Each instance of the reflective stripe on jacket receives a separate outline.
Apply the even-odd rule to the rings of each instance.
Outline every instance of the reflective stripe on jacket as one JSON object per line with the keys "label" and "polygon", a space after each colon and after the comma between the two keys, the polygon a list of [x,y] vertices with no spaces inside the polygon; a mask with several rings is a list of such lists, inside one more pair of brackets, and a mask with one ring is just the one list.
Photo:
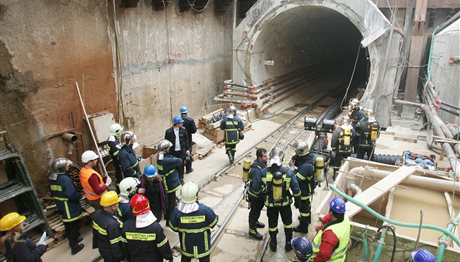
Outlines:
{"label": "reflective stripe on jacket", "polygon": [[239,138],[239,131],[243,131],[244,127],[242,121],[236,116],[235,115],[232,119],[225,117],[222,120],[220,125],[220,129],[224,130],[224,143],[227,144],[235,144],[239,143],[240,139]]}
{"label": "reflective stripe on jacket", "polygon": [[[266,173],[263,174],[261,179],[266,188],[267,193],[265,202],[265,206],[286,206],[292,204],[291,195],[289,191],[290,188],[295,198],[301,196],[299,185],[293,174],[291,170],[283,167],[275,168],[269,168],[264,170]],[[274,179],[274,172],[280,172],[283,174],[281,179]]]}
{"label": "reflective stripe on jacket", "polygon": [[175,192],[181,188],[181,183],[179,178],[179,174],[177,168],[182,165],[182,160],[169,154],[165,154],[162,160],[158,160],[157,163],[158,170],[158,174],[162,177],[166,192],[169,193]]}
{"label": "reflective stripe on jacket", "polygon": [[324,231],[330,230],[336,235],[339,240],[339,244],[334,251],[331,256],[329,261],[336,262],[341,262],[345,261],[347,248],[348,248],[350,240],[350,233],[351,229],[349,219],[345,214],[343,221],[339,223],[330,225],[323,230],[320,230],[316,235],[312,242],[313,248],[313,253],[312,260],[319,251],[322,239],[322,235]]}
{"label": "reflective stripe on jacket", "polygon": [[57,175],[56,179],[50,179],[50,191],[55,201],[57,209],[61,216],[64,222],[71,222],[79,219],[82,213],[80,203],[81,194],[74,187],[72,179],[66,173],[62,173]]}
{"label": "reflective stripe on jacket", "polygon": [[104,186],[105,184],[101,175],[93,169],[85,168],[87,167],[82,167],[80,171],[80,180],[85,196],[88,200],[97,200],[101,198],[101,195],[96,194],[95,192],[92,188],[89,182],[89,178],[90,178],[92,174],[94,174],[98,177],[100,186]]}
{"label": "reflective stripe on jacket", "polygon": [[92,216],[93,222],[92,226],[95,233],[97,235],[98,247],[99,250],[105,253],[110,253],[114,259],[115,258],[121,259],[124,257],[122,249],[122,245],[121,228],[123,227],[123,223],[120,221],[116,215],[113,215],[99,208]]}

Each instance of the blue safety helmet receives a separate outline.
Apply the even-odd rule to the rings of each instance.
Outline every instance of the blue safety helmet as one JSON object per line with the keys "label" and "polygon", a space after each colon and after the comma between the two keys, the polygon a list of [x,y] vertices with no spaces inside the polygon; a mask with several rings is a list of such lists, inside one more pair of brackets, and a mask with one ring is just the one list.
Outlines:
{"label": "blue safety helmet", "polygon": [[343,214],[346,212],[345,203],[341,198],[336,197],[330,201],[329,205],[330,209],[336,213]]}
{"label": "blue safety helmet", "polygon": [[175,124],[182,123],[185,121],[181,118],[183,117],[177,116],[176,115],[173,119],[173,123]]}
{"label": "blue safety helmet", "polygon": [[188,109],[187,106],[181,106],[180,108],[180,112],[181,114],[186,113],[188,113]]}
{"label": "blue safety helmet", "polygon": [[430,252],[426,249],[422,248],[415,251],[414,251],[411,253],[413,261],[416,262],[435,262],[436,260],[435,256]]}
{"label": "blue safety helmet", "polygon": [[313,252],[313,247],[310,241],[304,237],[296,237],[291,240],[291,244],[294,251],[298,259],[302,261],[307,261],[312,256]]}
{"label": "blue safety helmet", "polygon": [[144,175],[148,178],[152,178],[156,176],[157,174],[157,169],[151,164],[149,164],[144,167]]}

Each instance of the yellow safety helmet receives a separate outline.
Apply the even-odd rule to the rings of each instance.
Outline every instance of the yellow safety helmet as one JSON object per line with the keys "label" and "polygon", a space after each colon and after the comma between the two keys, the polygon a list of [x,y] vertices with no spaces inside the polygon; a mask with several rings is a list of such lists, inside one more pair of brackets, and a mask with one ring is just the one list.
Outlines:
{"label": "yellow safety helmet", "polygon": [[116,192],[114,191],[106,191],[102,196],[100,201],[100,205],[104,207],[108,207],[120,202],[120,200]]}
{"label": "yellow safety helmet", "polygon": [[24,216],[20,215],[16,212],[11,212],[3,217],[0,221],[0,231],[8,231],[12,229],[24,221],[27,218]]}

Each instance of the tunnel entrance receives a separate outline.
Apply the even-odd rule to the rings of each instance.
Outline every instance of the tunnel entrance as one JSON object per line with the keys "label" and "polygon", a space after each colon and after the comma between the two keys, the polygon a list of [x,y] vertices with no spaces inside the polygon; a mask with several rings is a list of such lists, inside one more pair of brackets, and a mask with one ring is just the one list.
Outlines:
{"label": "tunnel entrance", "polygon": [[273,81],[279,86],[289,85],[284,88],[285,92],[293,88],[300,90],[307,88],[309,94],[313,91],[326,91],[343,94],[347,88],[353,74],[353,82],[349,85],[353,88],[362,87],[369,77],[370,65],[367,48],[361,48],[362,35],[353,23],[340,13],[327,7],[306,5],[293,8],[279,14],[261,27],[249,55],[250,63],[249,78],[254,86],[268,81]]}

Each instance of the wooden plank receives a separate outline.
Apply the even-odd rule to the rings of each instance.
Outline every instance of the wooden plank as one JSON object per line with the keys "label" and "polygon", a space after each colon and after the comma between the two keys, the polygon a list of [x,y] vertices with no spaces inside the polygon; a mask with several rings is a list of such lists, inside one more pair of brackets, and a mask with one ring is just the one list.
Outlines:
{"label": "wooden plank", "polygon": [[[379,198],[386,193],[392,188],[404,181],[409,175],[413,174],[416,170],[412,168],[406,166],[402,166],[392,173],[379,181],[355,197],[353,198],[369,206]],[[347,202],[346,205],[347,214],[350,218],[360,212],[362,208],[350,202]]]}

